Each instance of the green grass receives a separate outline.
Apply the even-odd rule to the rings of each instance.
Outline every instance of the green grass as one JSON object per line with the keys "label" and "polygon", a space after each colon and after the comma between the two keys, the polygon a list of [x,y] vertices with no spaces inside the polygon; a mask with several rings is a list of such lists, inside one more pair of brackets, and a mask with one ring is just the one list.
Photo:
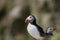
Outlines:
{"label": "green grass", "polygon": [[51,40],[60,40],[60,33],[57,33],[57,34],[53,36]]}

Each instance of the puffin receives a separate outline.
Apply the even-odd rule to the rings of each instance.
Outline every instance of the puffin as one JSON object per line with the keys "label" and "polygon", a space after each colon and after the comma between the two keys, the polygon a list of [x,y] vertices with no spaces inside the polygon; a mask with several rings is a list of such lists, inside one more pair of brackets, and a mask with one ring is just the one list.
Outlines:
{"label": "puffin", "polygon": [[[39,40],[43,39],[46,35],[51,35],[47,32],[46,34],[43,30],[43,28],[36,23],[36,19],[34,15],[30,15],[25,19],[25,23],[28,23],[27,28],[28,33],[34,38],[37,40]],[[51,28],[46,29],[49,31],[50,29]]]}

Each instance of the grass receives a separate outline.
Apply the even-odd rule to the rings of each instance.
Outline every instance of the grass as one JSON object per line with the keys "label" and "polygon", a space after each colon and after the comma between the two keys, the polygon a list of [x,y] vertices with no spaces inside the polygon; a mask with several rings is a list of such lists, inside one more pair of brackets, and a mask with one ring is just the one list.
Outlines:
{"label": "grass", "polygon": [[51,40],[60,40],[60,33],[57,33],[57,34],[53,36]]}

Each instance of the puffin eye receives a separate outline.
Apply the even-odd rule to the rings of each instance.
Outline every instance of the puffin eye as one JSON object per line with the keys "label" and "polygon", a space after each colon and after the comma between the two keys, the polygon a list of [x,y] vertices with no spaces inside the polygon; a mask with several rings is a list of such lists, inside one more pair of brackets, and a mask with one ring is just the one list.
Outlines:
{"label": "puffin eye", "polygon": [[30,18],[32,18],[31,16]]}

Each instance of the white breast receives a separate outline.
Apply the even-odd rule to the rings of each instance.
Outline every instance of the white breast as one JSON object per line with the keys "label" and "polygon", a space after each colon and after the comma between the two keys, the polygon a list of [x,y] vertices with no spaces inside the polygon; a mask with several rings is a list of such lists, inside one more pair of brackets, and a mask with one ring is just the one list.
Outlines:
{"label": "white breast", "polygon": [[40,37],[39,31],[38,30],[35,25],[33,25],[29,23],[27,29],[29,34],[33,37],[37,39],[41,38]]}

